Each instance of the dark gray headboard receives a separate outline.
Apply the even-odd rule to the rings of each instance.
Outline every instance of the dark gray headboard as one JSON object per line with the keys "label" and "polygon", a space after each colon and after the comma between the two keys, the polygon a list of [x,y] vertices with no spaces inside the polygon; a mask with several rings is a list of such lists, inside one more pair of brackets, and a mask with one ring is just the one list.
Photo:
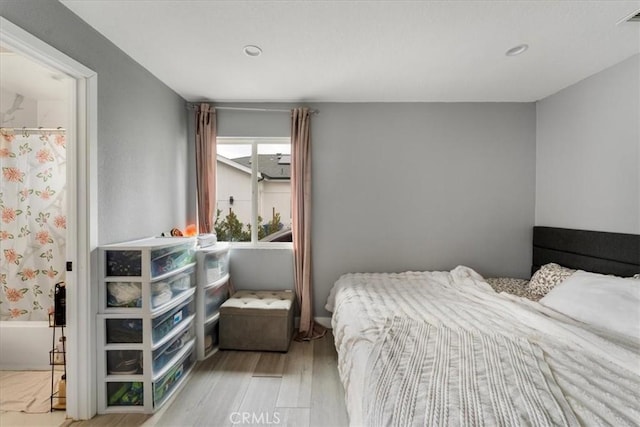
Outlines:
{"label": "dark gray headboard", "polygon": [[559,228],[536,226],[533,230],[533,251],[532,274],[545,264],[552,262],[571,268],[606,274],[612,274],[625,277],[640,273],[640,235]]}

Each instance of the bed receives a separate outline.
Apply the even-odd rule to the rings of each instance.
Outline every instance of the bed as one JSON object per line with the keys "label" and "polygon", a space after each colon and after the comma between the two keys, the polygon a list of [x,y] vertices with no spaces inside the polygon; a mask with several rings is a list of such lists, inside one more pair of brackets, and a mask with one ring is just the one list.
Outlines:
{"label": "bed", "polygon": [[460,266],[450,271],[387,273],[352,273],[341,276],[331,290],[326,307],[331,312],[339,372],[344,388],[350,424],[354,426],[464,425],[638,425],[640,418],[640,280],[630,277],[640,272],[640,236],[545,227],[534,227],[532,281],[517,285],[538,293],[539,298],[528,298],[497,290],[470,267]]}

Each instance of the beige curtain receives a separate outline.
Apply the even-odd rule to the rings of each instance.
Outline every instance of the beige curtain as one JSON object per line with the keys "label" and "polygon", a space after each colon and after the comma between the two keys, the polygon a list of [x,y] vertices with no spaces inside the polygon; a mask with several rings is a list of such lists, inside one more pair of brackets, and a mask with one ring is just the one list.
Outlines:
{"label": "beige curtain", "polygon": [[322,337],[326,331],[322,326],[316,325],[313,319],[313,304],[311,240],[311,158],[310,135],[310,112],[308,108],[297,108],[292,110],[291,142],[292,146],[291,164],[292,206],[292,236],[294,255],[294,273],[296,296],[300,312],[300,320],[298,340],[308,340]]}
{"label": "beige curtain", "polygon": [[197,195],[198,223],[198,233],[208,233],[213,232],[215,219],[216,183],[216,116],[215,109],[206,103],[202,103],[196,109],[196,173]]}

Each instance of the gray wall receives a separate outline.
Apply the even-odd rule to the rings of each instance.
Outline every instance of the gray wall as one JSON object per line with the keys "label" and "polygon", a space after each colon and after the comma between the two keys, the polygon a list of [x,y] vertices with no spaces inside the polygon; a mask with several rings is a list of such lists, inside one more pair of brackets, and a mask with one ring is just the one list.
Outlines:
{"label": "gray wall", "polygon": [[284,248],[280,247],[267,249],[263,248],[242,248],[234,247],[230,253],[230,270],[232,283],[235,289],[267,290],[284,289],[294,289],[293,264],[293,252],[291,248]]}
{"label": "gray wall", "polygon": [[96,72],[98,76],[98,240],[101,244],[154,235],[176,226],[185,226],[186,219],[188,179],[187,174],[187,117],[184,100],[65,7],[56,1],[26,0],[4,1],[0,1],[0,14],[40,39]]}
{"label": "gray wall", "polygon": [[488,104],[333,104],[320,106],[321,112],[313,123],[314,209],[314,253],[316,304],[324,301],[332,284],[341,274],[352,271],[442,270],[465,264],[486,275],[507,275],[525,278],[530,268],[530,243],[534,203],[535,110],[533,104]]}
{"label": "gray wall", "polygon": [[[322,308],[332,283],[347,271],[399,271],[409,269],[448,269],[464,263],[487,275],[500,274],[525,277],[529,269],[531,227],[534,209],[535,110],[533,104],[329,104],[313,105],[321,111],[312,121],[314,184],[313,209],[315,305],[317,315],[328,315]],[[188,148],[188,124],[182,99],[56,1],[21,0],[0,3],[0,14],[98,73],[99,240],[100,244],[152,235],[194,218],[193,173],[186,168],[194,154]],[[249,286],[286,280],[291,264],[290,250],[247,251],[242,273],[233,265],[235,279]],[[289,116],[284,114],[226,112],[218,113],[220,135],[261,136],[289,135]],[[270,266],[271,270],[253,269],[251,265]]]}
{"label": "gray wall", "polygon": [[640,234],[640,54],[626,60],[538,102],[537,109],[536,191],[535,222],[539,225]]}
{"label": "gray wall", "polygon": [[[316,316],[329,315],[323,308],[330,288],[341,274],[354,271],[391,271],[437,269],[450,269],[459,264],[469,265],[483,274],[527,277],[531,260],[531,228],[534,219],[535,149],[535,105],[530,103],[426,104],[355,104],[322,103],[310,105],[321,112],[312,118],[313,176],[313,258]],[[218,111],[218,127],[220,136],[277,136],[290,134],[288,114]],[[282,253],[273,250],[253,251],[245,256],[265,267],[249,272],[237,256],[242,250],[234,250],[232,272],[237,288],[257,286],[263,281],[272,282],[272,277],[280,277],[286,265]],[[290,106],[274,104],[278,109]]]}

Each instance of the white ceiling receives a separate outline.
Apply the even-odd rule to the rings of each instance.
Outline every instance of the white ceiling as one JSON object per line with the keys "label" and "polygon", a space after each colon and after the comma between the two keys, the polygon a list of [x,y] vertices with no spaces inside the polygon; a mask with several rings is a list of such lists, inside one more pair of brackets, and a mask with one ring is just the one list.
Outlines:
{"label": "white ceiling", "polygon": [[[569,1],[565,0],[511,1],[307,1],[107,0],[60,0],[70,9],[187,100],[237,101],[440,102],[467,101],[536,101],[640,52],[640,23],[618,22],[640,9],[640,1]],[[529,44],[529,50],[520,56],[506,57],[505,50],[522,43]],[[258,57],[247,57],[241,49],[248,44],[259,45],[264,53]]]}
{"label": "white ceiling", "polygon": [[[5,47],[0,46],[0,88],[4,91],[3,95],[16,93],[28,98],[41,101],[66,99],[70,94],[71,86],[70,82],[71,78],[24,56],[11,51]],[[7,105],[11,105],[13,95],[10,100],[2,100],[1,104],[3,108]]]}

